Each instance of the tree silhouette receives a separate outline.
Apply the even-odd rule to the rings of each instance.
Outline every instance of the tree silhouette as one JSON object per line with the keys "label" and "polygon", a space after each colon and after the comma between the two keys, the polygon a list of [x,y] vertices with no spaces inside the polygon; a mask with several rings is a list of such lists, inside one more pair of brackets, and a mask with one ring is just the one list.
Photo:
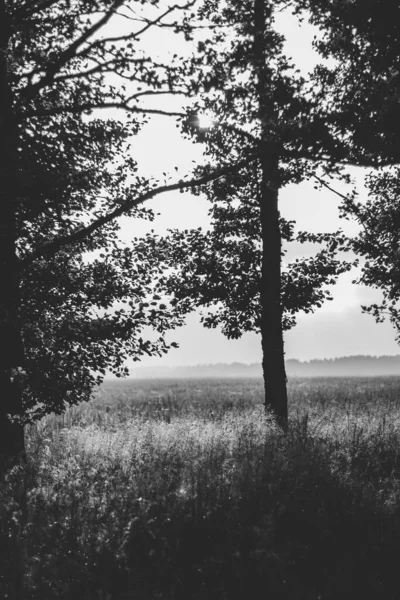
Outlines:
{"label": "tree silhouette", "polygon": [[[0,454],[3,458],[23,453],[23,424],[51,411],[60,412],[67,406],[89,398],[92,389],[108,369],[119,375],[125,374],[124,359],[129,355],[136,359],[145,354],[162,354],[168,349],[163,332],[183,322],[178,311],[161,303],[154,291],[154,281],[160,269],[153,257],[145,254],[141,243],[128,248],[118,240],[118,218],[122,214],[152,220],[154,214],[142,204],[157,194],[176,189],[184,189],[215,178],[215,174],[163,184],[140,177],[132,150],[132,140],[149,114],[177,117],[181,112],[165,110],[164,95],[190,94],[182,64],[175,58],[165,64],[141,50],[141,38],[151,29],[165,27],[189,37],[190,2],[162,10],[155,1],[133,8],[125,0],[52,0],[0,0],[0,255],[0,343],[2,359],[0,365]],[[141,332],[146,326],[155,329],[157,339],[145,340]],[[123,117],[113,118],[103,111],[119,109]],[[156,98],[160,100],[159,109],[153,106]]]}
{"label": "tree silhouette", "polygon": [[388,317],[395,329],[398,341],[400,328],[400,313],[398,304],[400,299],[399,236],[400,215],[399,198],[399,178],[400,148],[399,134],[400,120],[399,102],[400,90],[399,57],[398,49],[400,41],[398,22],[400,7],[394,2],[329,1],[307,0],[298,4],[298,9],[307,9],[311,21],[323,29],[324,34],[316,45],[322,56],[335,59],[334,66],[329,69],[320,67],[314,75],[318,85],[324,89],[330,104],[331,120],[341,135],[346,135],[353,152],[362,157],[362,164],[379,168],[366,172],[365,183],[369,196],[367,202],[361,204],[354,195],[343,196],[341,210],[344,217],[356,220],[360,226],[360,233],[353,241],[353,250],[365,259],[358,282],[383,292],[383,300],[361,308],[371,314],[379,322]]}
{"label": "tree silhouette", "polygon": [[[325,106],[285,58],[282,47],[283,38],[274,29],[274,12],[279,4],[256,0],[240,3],[230,2],[221,10],[217,3],[207,2],[201,10],[201,15],[217,29],[214,37],[200,43],[196,63],[199,69],[198,90],[202,97],[189,114],[188,133],[195,127],[189,118],[204,111],[214,114],[215,125],[199,140],[195,130],[195,141],[205,141],[210,164],[199,171],[206,174],[211,166],[231,164],[239,160],[245,161],[244,166],[208,185],[206,193],[211,203],[212,229],[208,231],[172,232],[168,239],[158,242],[160,260],[166,260],[170,268],[180,264],[180,269],[159,284],[175,296],[174,302],[186,311],[199,307],[214,307],[203,315],[203,323],[211,328],[220,325],[225,336],[237,338],[245,331],[261,332],[266,406],[274,412],[283,428],[287,428],[287,395],[282,331],[294,326],[296,312],[314,310],[331,297],[327,285],[335,283],[337,276],[350,268],[351,263],[338,260],[337,251],[349,249],[343,233],[312,235],[306,232],[295,232],[293,222],[284,220],[279,213],[278,199],[280,190],[286,185],[312,178],[321,179],[325,173],[340,173],[340,165],[355,159],[344,140],[335,138],[336,131],[329,121]],[[296,260],[282,271],[282,239],[286,241],[315,242],[324,245],[312,259]]]}

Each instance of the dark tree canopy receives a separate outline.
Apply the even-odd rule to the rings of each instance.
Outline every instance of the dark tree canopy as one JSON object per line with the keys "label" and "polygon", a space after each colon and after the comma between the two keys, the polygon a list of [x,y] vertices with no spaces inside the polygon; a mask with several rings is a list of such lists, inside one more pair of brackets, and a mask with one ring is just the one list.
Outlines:
{"label": "dark tree canopy", "polygon": [[[135,155],[134,137],[150,114],[176,115],[163,109],[164,95],[188,93],[180,66],[174,58],[164,64],[141,50],[141,39],[149,29],[167,26],[186,36],[189,28],[183,16],[188,6],[162,7],[157,0],[141,3],[134,7],[126,0],[36,0],[1,0],[0,31],[2,54],[0,117],[4,144],[4,157],[1,174],[2,202],[10,207],[15,221],[15,271],[19,272],[18,297],[11,298],[18,315],[11,320],[6,308],[2,320],[3,340],[16,327],[22,334],[23,354],[10,360],[14,379],[19,379],[24,388],[24,412],[27,419],[38,418],[48,411],[63,411],[65,406],[89,398],[95,381],[100,381],[107,369],[120,376],[126,372],[125,361],[128,356],[136,360],[145,354],[163,354],[168,348],[164,338],[165,331],[180,324],[182,320],[176,310],[161,303],[154,291],[154,283],[160,267],[140,244],[125,245],[119,240],[117,215],[124,214],[140,219],[153,219],[153,212],[142,205],[144,200],[156,193],[157,183],[139,176]],[[147,98],[160,99],[159,108],[145,106]],[[111,116],[105,111],[118,108],[120,116]]]}
{"label": "dark tree canopy", "polygon": [[384,1],[306,0],[297,4],[307,8],[312,22],[322,28],[322,35],[316,46],[323,57],[336,60],[332,69],[320,68],[315,75],[324,88],[329,102],[332,107],[332,118],[343,135],[347,135],[348,142],[355,152],[362,156],[366,165],[380,168],[366,172],[365,183],[368,194],[367,202],[359,201],[352,195],[344,200],[342,206],[343,216],[357,220],[360,226],[360,234],[353,240],[353,249],[365,259],[358,282],[383,292],[382,302],[361,308],[382,322],[387,316],[394,326],[399,340],[400,320],[399,299],[399,223],[399,173],[400,153],[400,112],[399,108],[400,88],[400,30],[399,26],[400,6],[397,2]]}
{"label": "dark tree canopy", "polygon": [[332,68],[319,68],[318,72],[323,91],[329,99],[332,115],[343,135],[347,136],[353,147],[367,164],[374,165],[396,163],[400,162],[400,151],[397,131],[399,120],[398,100],[400,92],[399,48],[399,26],[400,6],[395,2],[354,0],[350,2],[346,0],[308,0],[297,3],[305,5],[311,16],[311,21],[322,29],[321,39],[316,43],[316,48],[324,58],[334,58],[336,66]]}

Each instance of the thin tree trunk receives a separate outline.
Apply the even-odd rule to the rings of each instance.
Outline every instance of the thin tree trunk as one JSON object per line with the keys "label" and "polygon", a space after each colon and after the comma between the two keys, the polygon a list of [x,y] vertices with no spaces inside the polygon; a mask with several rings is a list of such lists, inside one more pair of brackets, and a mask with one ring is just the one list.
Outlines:
{"label": "thin tree trunk", "polygon": [[264,166],[262,187],[260,198],[260,205],[262,236],[262,261],[261,294],[262,311],[261,326],[261,336],[263,357],[262,362],[265,392],[265,406],[273,411],[281,428],[287,430],[288,414],[286,376],[284,358],[284,347],[282,325],[282,312],[280,299],[281,285],[281,239],[279,226],[278,191],[269,189],[269,181],[265,182],[265,168]]}
{"label": "thin tree trunk", "polygon": [[262,239],[261,296],[261,334],[263,358],[262,363],[265,392],[265,406],[274,413],[281,428],[287,431],[288,417],[286,379],[282,322],[281,289],[281,238],[279,222],[278,197],[280,185],[279,168],[279,153],[271,131],[275,116],[273,103],[270,99],[271,73],[268,63],[266,43],[266,22],[268,7],[266,0],[254,0],[254,22],[255,26],[254,43],[254,60],[256,71],[259,108],[259,117],[262,129],[261,134],[260,162],[262,175],[259,199]]}
{"label": "thin tree trunk", "polygon": [[18,195],[17,189],[18,135],[18,127],[13,110],[12,93],[9,82],[8,61],[8,50],[10,34],[10,26],[4,0],[0,0],[0,281],[1,285],[0,292],[0,469],[24,455],[24,433],[22,424],[11,421],[8,415],[22,414],[22,392],[19,385],[13,380],[18,367],[23,366],[23,354],[19,322],[19,281],[16,250],[16,214]]}

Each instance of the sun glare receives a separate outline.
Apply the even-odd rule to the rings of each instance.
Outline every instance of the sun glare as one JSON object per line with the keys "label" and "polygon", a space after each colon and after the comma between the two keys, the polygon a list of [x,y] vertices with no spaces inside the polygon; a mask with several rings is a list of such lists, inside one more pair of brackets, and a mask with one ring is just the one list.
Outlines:
{"label": "sun glare", "polygon": [[206,113],[202,113],[198,115],[199,121],[199,127],[202,129],[209,129],[214,125],[214,121],[212,115]]}

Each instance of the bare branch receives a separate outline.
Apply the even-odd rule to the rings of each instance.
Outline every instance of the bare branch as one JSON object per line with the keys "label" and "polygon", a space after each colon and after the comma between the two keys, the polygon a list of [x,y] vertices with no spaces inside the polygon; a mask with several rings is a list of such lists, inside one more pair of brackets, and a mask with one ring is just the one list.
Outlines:
{"label": "bare branch", "polygon": [[[152,90],[150,89],[145,91],[136,93],[131,96],[130,99],[136,99],[143,96],[149,96],[172,95],[187,95],[187,92],[182,90]],[[186,116],[183,112],[180,116]]]}
{"label": "bare branch", "polygon": [[135,38],[141,35],[153,26],[159,24],[162,19],[169,14],[175,10],[186,10],[191,7],[195,4],[196,0],[192,0],[185,5],[174,5],[171,7],[156,19],[150,22],[147,22],[145,26],[142,29],[135,32]]}
{"label": "bare branch", "polygon": [[193,0],[185,5],[175,5],[171,7],[161,15],[153,20],[143,19],[141,20],[147,24],[143,28],[131,33],[128,33],[120,36],[116,36],[98,39],[89,46],[85,48],[80,52],[75,55],[79,58],[87,56],[90,51],[97,47],[108,43],[125,42],[135,40],[147,30],[154,26],[159,26],[161,19],[175,10],[186,10],[192,6],[197,0]]}
{"label": "bare branch", "polygon": [[[132,17],[124,13],[120,12],[116,12],[116,16],[117,14],[118,16],[134,22],[142,21],[143,20],[136,17]],[[123,7],[126,8],[128,7]]]}
{"label": "bare branch", "polygon": [[[198,30],[205,29],[212,30],[229,28],[231,25],[219,25],[215,24],[199,25],[194,24],[191,20],[190,25],[190,30]],[[162,23],[155,24],[158,28],[163,29],[171,29],[176,27],[176,23],[172,22],[171,23],[167,22],[160,22]],[[147,21],[143,17],[141,20],[142,22]]]}
{"label": "bare branch", "polygon": [[349,197],[339,192],[333,188],[322,179],[319,177],[315,175],[312,176],[319,182],[319,183],[330,191],[345,200],[349,200]]}
{"label": "bare branch", "polygon": [[161,194],[173,191],[191,189],[208,183],[233,173],[237,173],[238,170],[252,162],[256,157],[231,165],[227,165],[211,173],[186,181],[182,180],[169,185],[160,186],[123,203],[123,204],[109,213],[96,219],[90,224],[70,234],[59,237],[37,249],[28,256],[20,261],[19,265],[21,269],[25,269],[36,260],[48,256],[53,256],[60,250],[66,246],[79,243],[84,241],[92,234],[108,223],[127,213],[137,206]]}

